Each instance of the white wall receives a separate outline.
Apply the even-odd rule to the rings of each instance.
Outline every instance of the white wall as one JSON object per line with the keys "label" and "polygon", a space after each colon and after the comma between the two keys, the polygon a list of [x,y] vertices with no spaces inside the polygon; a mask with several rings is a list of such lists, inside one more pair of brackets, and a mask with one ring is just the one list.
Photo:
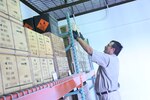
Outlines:
{"label": "white wall", "polygon": [[[150,5],[150,0],[136,0],[136,1],[118,6],[110,8],[106,15],[106,10],[101,11],[78,17],[76,17],[76,21],[80,28],[80,29],[84,36],[88,38],[90,43],[92,47],[98,50],[103,51],[104,46],[111,40],[114,39],[120,41],[124,47],[122,51],[119,56],[120,60],[120,74],[119,81],[121,85],[120,92],[121,92],[122,100],[150,100],[149,92],[150,88],[150,62],[149,64],[150,56],[150,13],[149,9],[150,9],[149,3]],[[60,22],[60,26],[61,24],[65,22]]]}

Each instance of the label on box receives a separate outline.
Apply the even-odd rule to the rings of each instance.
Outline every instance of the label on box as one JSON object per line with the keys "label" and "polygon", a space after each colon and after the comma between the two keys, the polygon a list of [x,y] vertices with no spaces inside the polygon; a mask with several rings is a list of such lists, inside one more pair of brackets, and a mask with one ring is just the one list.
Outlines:
{"label": "label on box", "polygon": [[57,73],[56,72],[52,74],[54,81],[57,80],[58,80]]}
{"label": "label on box", "polygon": [[0,72],[0,96],[3,95],[3,90],[2,85],[3,87],[2,83],[1,72],[0,70]]}
{"label": "label on box", "polygon": [[43,19],[40,19],[39,24],[38,22],[37,28],[43,31],[44,32],[47,28],[49,24],[50,23]]}

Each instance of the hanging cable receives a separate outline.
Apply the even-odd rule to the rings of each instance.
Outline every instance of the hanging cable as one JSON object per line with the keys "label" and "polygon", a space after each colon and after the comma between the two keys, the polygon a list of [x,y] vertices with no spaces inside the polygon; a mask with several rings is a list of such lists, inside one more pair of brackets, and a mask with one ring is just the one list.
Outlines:
{"label": "hanging cable", "polygon": [[[75,14],[73,7],[74,6],[71,6],[68,8],[70,12],[71,17],[72,16],[74,24],[75,24],[76,27],[77,25],[75,17],[76,17]],[[72,1],[73,3],[73,0]]]}
{"label": "hanging cable", "polygon": [[108,15],[109,11],[109,6],[107,0],[103,0],[103,2],[106,7],[105,14],[102,18],[89,22],[83,23],[84,24],[79,24],[79,26],[86,25],[93,23],[95,23],[100,22],[100,21],[105,19]]}

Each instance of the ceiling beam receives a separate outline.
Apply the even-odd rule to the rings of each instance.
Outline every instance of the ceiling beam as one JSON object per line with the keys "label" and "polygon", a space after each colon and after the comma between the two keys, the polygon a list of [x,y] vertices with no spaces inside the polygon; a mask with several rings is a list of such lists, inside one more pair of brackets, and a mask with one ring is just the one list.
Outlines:
{"label": "ceiling beam", "polygon": [[39,14],[42,12],[37,9],[32,5],[25,0],[20,0],[20,1],[33,10]]}
{"label": "ceiling beam", "polygon": [[50,8],[47,10],[42,12],[42,13],[46,13],[52,11],[61,9],[69,7],[75,5],[85,2],[90,1],[91,0],[77,0],[79,1],[68,3],[69,4],[65,4],[51,8]]}
{"label": "ceiling beam", "polygon": [[[85,12],[80,12],[82,13],[75,14],[75,16],[78,16],[89,13],[96,11],[103,10],[101,9],[106,9],[108,7],[105,6],[103,7],[98,8],[90,10],[89,10]],[[129,1],[124,1],[117,3],[109,5],[109,7],[111,7],[119,5],[130,2],[135,1],[137,0],[127,0]],[[64,18],[57,19],[58,21],[66,19],[66,17],[62,17]],[[69,17],[74,17],[72,15]]]}

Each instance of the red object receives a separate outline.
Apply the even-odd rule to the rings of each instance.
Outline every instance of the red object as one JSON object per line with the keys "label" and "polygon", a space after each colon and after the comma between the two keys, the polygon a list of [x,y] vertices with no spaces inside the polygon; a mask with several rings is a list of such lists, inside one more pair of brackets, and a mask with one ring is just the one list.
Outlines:
{"label": "red object", "polygon": [[10,94],[11,95],[1,97],[0,100],[13,100],[11,99],[20,100],[57,100],[62,97],[66,94],[70,92],[72,90],[77,87],[78,88],[82,87],[83,82],[87,80],[87,79],[95,75],[94,71],[92,71],[87,74],[84,73],[78,74],[64,78],[56,81],[52,82],[42,85],[34,87],[30,89],[24,90],[16,93]]}

